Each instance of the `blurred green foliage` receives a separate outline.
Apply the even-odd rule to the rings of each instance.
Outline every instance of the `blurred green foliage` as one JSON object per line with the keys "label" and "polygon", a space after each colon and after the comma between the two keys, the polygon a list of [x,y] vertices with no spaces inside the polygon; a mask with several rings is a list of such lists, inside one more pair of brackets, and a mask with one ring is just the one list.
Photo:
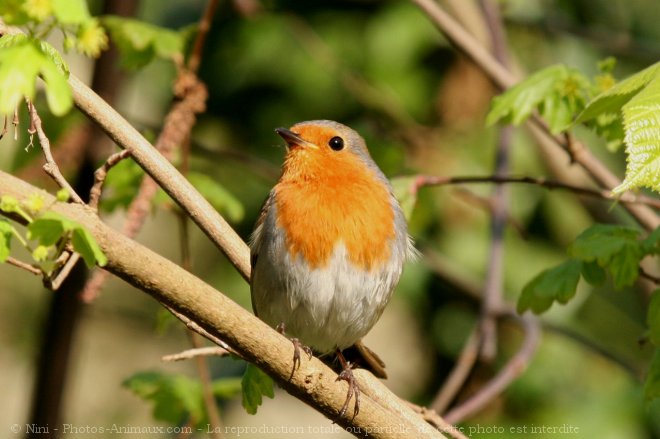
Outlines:
{"label": "blurred green foliage", "polygon": [[[285,151],[272,129],[308,119],[334,119],[356,128],[365,138],[375,160],[389,177],[402,176],[395,186],[404,193],[412,174],[491,175],[498,129],[484,124],[494,92],[489,82],[452,50],[420,11],[407,2],[267,0],[254,11],[242,11],[236,2],[221,2],[205,48],[200,75],[209,88],[208,110],[200,119],[193,134],[191,170],[213,186],[208,195],[224,204],[238,232],[247,240],[266,194],[275,180]],[[541,317],[549,328],[528,370],[494,404],[467,422],[465,426],[521,427],[570,425],[579,427],[578,437],[650,438],[660,436],[660,403],[643,401],[658,394],[657,366],[644,388],[640,380],[658,359],[657,348],[639,339],[657,341],[657,291],[650,306],[647,293],[636,285],[618,292],[616,287],[630,284],[631,276],[604,276],[599,254],[586,256],[572,246],[571,256],[583,260],[569,272],[571,301],[564,306],[554,306]],[[540,72],[550,94],[521,105],[514,98],[499,115],[518,120],[536,109],[554,119],[553,128],[559,131],[592,96],[612,85],[608,78],[621,78],[654,64],[660,55],[660,12],[655,0],[556,0],[502,0],[508,40],[517,64],[531,74],[554,64],[566,66]],[[416,366],[430,370],[423,392],[404,396],[427,405],[447,375],[479,317],[479,307],[465,285],[481,288],[490,249],[489,213],[482,202],[492,191],[491,186],[423,188],[416,199],[405,201],[414,238],[425,257],[407,266],[394,299],[406,304],[424,338],[418,349],[432,349],[430,364]],[[593,222],[633,224],[619,205],[584,203],[572,195],[530,186],[509,186],[510,218],[505,238],[504,294],[512,304],[539,273],[565,262],[567,247]],[[120,103],[124,113],[140,128],[151,129],[171,97],[171,49],[187,45],[173,37],[197,21],[205,2],[143,0],[138,19],[159,27],[138,52],[134,64],[152,61],[147,68],[132,72],[124,93],[132,95]],[[248,286],[207,242],[195,241],[194,272],[249,308]],[[520,175],[550,175],[552,161],[538,152],[527,132],[518,130],[511,144],[510,173]],[[601,138],[582,126],[573,130],[606,164],[623,175],[625,158],[607,150],[607,142],[623,136],[616,118],[603,118],[597,124],[610,134]],[[505,324],[500,327],[500,349],[494,365],[478,365],[460,400],[482,385],[519,348],[519,332]],[[139,182],[141,172],[126,162],[112,171],[107,190],[114,208],[120,209],[132,196],[124,189]],[[120,315],[117,325],[157,318],[153,309],[131,311],[103,296],[97,306]],[[173,381],[147,375],[132,390],[157,403]],[[168,393],[182,402],[161,418],[174,423],[198,409],[190,397]],[[16,142],[13,156],[0,157],[2,170],[24,162],[26,138]],[[157,248],[176,241],[173,233],[145,230],[144,241]],[[48,120],[54,144],[71,120]],[[564,298],[560,283],[548,279],[541,292]],[[221,361],[215,371],[217,376],[237,375],[242,371]],[[126,20],[110,33],[130,43]],[[6,285],[17,299],[34,285]],[[2,302],[9,309],[28,309],[33,304]],[[576,88],[556,87],[569,82],[585,93],[571,100]],[[612,55],[619,61],[598,67],[598,61]],[[641,245],[642,238],[637,235],[622,246]],[[156,47],[161,33],[168,36],[161,51]],[[605,244],[616,244],[616,237],[604,237]],[[575,287],[580,274],[589,282]],[[561,166],[569,167],[568,159],[561,155]],[[509,437],[483,433],[477,437]],[[38,312],[30,323],[37,325]],[[534,437],[556,437],[538,433]]]}

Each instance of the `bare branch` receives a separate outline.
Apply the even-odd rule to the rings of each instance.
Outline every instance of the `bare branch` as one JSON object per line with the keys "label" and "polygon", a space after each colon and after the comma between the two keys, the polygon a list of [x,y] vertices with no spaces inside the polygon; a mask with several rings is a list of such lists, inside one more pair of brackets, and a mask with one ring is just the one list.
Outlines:
{"label": "bare branch", "polygon": [[66,189],[73,201],[80,204],[84,204],[84,202],[62,175],[52,156],[49,140],[43,129],[41,120],[35,107],[31,101],[27,101],[28,112],[30,116],[31,124],[35,129],[39,139],[40,144],[46,160],[46,163],[43,167],[44,171],[62,188]]}
{"label": "bare branch", "polygon": [[211,27],[212,20],[219,4],[219,0],[208,0],[204,13],[198,23],[198,31],[194,42],[192,51],[187,63],[188,70],[195,74],[198,71],[201,60],[204,44],[208,33]]}
{"label": "bare branch", "polygon": [[80,259],[80,255],[75,252],[64,251],[63,255],[67,254],[69,255],[64,264],[57,274],[55,278],[51,279],[45,279],[44,283],[46,287],[56,292],[69,275],[74,267]]}
{"label": "bare branch", "polygon": [[[196,364],[198,374],[202,388],[202,395],[212,433],[215,437],[222,437],[222,423],[218,407],[213,390],[212,379],[211,373],[205,357],[201,355],[192,356]],[[187,331],[193,348],[202,349],[202,337],[198,334],[191,331]],[[229,351],[218,347],[212,348],[217,351],[220,350],[223,355],[229,355]]]}
{"label": "bare branch", "polygon": [[231,353],[241,356],[238,354],[229,347],[229,345],[219,338],[211,334],[191,319],[168,306],[165,307],[176,317],[180,320],[192,331],[197,333],[211,341],[217,345],[221,348],[227,350]]}
{"label": "bare branch", "polygon": [[438,413],[444,413],[458,393],[464,384],[478,358],[480,343],[480,331],[474,330],[470,335],[457,360],[451,372],[444,382],[431,404],[431,409]]}
{"label": "bare branch", "polygon": [[162,361],[168,362],[172,362],[193,359],[193,358],[211,356],[227,356],[231,354],[231,352],[223,348],[216,346],[210,347],[202,347],[189,349],[176,354],[167,355],[162,357]]}
{"label": "bare branch", "polygon": [[94,174],[95,180],[93,187],[90,191],[89,204],[94,210],[98,210],[98,206],[102,192],[103,185],[107,176],[108,172],[122,160],[130,156],[130,150],[122,150],[122,151],[112,154],[101,167],[96,170]]}
{"label": "bare branch", "polygon": [[513,316],[515,321],[519,322],[524,332],[524,338],[521,346],[519,350],[498,373],[492,380],[479,389],[479,391],[460,405],[447,412],[444,417],[446,421],[453,424],[465,419],[483,408],[494,399],[513,381],[525,371],[529,363],[535,352],[540,340],[540,325],[537,318],[528,315],[521,317]]}
{"label": "bare branch", "polygon": [[411,191],[414,193],[422,187],[431,186],[436,186],[479,183],[493,183],[526,184],[535,185],[551,189],[557,189],[564,190],[575,193],[577,195],[585,196],[618,202],[625,204],[641,204],[660,209],[660,200],[655,198],[642,195],[637,195],[628,192],[618,197],[614,196],[609,190],[605,190],[593,189],[574,185],[542,177],[520,176],[498,176],[494,175],[488,176],[460,176],[452,177],[419,175],[412,184]]}
{"label": "bare branch", "polygon": [[[480,330],[482,334],[482,341],[479,353],[484,361],[492,361],[497,355],[497,322],[495,310],[501,306],[503,293],[504,233],[509,213],[507,191],[505,185],[497,185],[492,193],[493,212],[490,225],[491,233],[491,242],[484,284],[480,321]],[[487,24],[495,58],[504,66],[508,66],[508,52],[505,33],[502,25],[499,8],[490,0],[481,0],[480,4],[483,15]],[[510,125],[499,129],[499,139],[497,143],[494,174],[500,176],[507,174],[509,169],[510,151],[513,130]]]}
{"label": "bare branch", "polygon": [[14,258],[9,256],[6,261],[9,264],[27,271],[35,275],[39,276],[43,275],[42,270],[37,267]]}

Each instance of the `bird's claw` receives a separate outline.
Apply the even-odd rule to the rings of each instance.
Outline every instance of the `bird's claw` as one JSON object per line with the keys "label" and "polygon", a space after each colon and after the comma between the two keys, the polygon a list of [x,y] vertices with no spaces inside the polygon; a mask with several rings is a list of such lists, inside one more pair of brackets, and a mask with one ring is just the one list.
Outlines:
{"label": "bird's claw", "polygon": [[[292,343],[294,348],[293,359],[293,365],[289,379],[290,381],[293,376],[293,374],[301,365],[301,357],[300,350],[304,351],[308,356],[311,361],[313,356],[313,352],[311,348],[301,343],[298,338],[291,338],[290,340]],[[282,335],[286,336],[284,323],[279,323],[275,329]]]}
{"label": "bird's claw", "polygon": [[293,362],[293,366],[292,375],[295,370],[299,368],[301,364],[301,357],[300,350],[304,351],[308,356],[309,360],[313,357],[313,353],[311,348],[303,344],[296,338],[292,338],[291,341],[294,347]]}
{"label": "bird's claw", "polygon": [[348,384],[348,389],[346,399],[339,413],[339,417],[342,417],[346,414],[351,398],[355,397],[354,409],[353,414],[353,420],[358,415],[360,407],[360,390],[357,381],[354,376],[350,362],[346,362],[341,373],[337,376],[336,381],[346,381]]}

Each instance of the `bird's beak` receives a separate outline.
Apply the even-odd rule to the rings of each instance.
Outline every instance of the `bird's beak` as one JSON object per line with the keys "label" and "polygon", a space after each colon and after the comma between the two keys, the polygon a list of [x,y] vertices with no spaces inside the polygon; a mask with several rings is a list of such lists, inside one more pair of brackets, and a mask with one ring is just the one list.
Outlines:
{"label": "bird's beak", "polygon": [[274,131],[284,139],[287,144],[287,149],[291,147],[299,146],[305,148],[318,149],[318,146],[304,139],[297,134],[287,129],[283,128],[278,128]]}

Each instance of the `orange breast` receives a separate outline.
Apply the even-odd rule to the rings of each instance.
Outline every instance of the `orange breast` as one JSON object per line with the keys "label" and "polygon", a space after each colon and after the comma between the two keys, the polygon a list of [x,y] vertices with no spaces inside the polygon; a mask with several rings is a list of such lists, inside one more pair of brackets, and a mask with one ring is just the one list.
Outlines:
{"label": "orange breast", "polygon": [[341,241],[346,247],[348,256],[353,264],[366,270],[378,267],[390,258],[390,241],[394,236],[394,213],[391,206],[387,187],[352,154],[325,155],[315,151],[296,151],[292,157],[288,157],[283,176],[275,189],[278,223],[286,233],[288,249],[293,256],[302,256],[312,268],[323,268],[328,264],[337,243]]}

